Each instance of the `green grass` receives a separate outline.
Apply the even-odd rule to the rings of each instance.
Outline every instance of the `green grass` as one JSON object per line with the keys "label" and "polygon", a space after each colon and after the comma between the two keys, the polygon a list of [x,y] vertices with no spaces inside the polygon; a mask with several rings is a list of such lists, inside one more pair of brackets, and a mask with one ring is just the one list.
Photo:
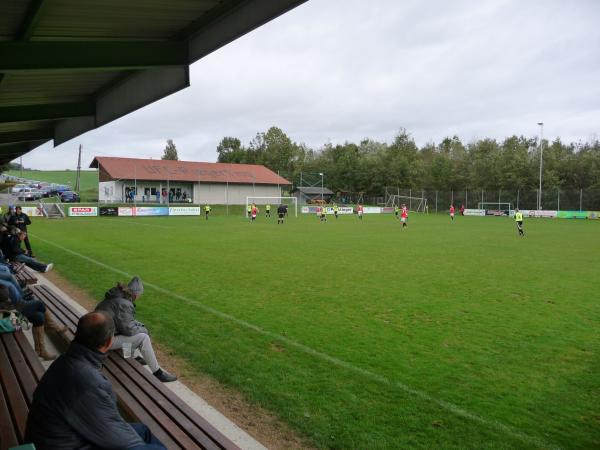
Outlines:
{"label": "green grass", "polygon": [[[54,183],[68,185],[74,187],[76,183],[76,171],[72,170],[53,171],[31,170],[24,170],[21,175],[21,170],[11,170],[6,172],[9,175],[26,178],[30,180]],[[97,201],[98,195],[98,173],[94,170],[82,170],[80,180],[80,194],[83,201]]]}
{"label": "green grass", "polygon": [[342,217],[322,225],[312,215],[289,219],[284,226],[276,226],[274,218],[250,225],[241,217],[216,215],[208,221],[198,218],[74,218],[62,221],[36,220],[30,228],[34,249],[41,259],[54,261],[59,272],[100,300],[105,290],[125,276],[108,268],[142,276],[147,288],[138,305],[138,317],[150,327],[154,337],[195,368],[244,393],[250,401],[268,408],[321,448],[355,449],[388,448],[598,448],[600,441],[600,303],[598,299],[598,269],[600,261],[600,222],[538,219],[525,221],[527,237],[518,239],[513,221],[507,218],[459,218],[452,224],[446,216],[411,216],[409,229],[403,231],[392,216]]}

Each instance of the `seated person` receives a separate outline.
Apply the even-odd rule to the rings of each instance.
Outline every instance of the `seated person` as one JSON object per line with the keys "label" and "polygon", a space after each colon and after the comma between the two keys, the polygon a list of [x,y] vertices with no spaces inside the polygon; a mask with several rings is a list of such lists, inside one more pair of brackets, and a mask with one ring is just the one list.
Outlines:
{"label": "seated person", "polygon": [[149,335],[148,331],[144,325],[135,319],[136,300],[143,292],[143,285],[140,279],[136,275],[126,287],[121,282],[106,292],[104,300],[97,305],[96,310],[105,312],[111,316],[115,322],[116,334],[109,350],[119,349],[123,347],[123,343],[131,343],[133,351],[138,348],[143,357],[142,363],[147,363],[152,372],[160,381],[165,382],[175,381],[177,377],[161,369],[158,364]]}
{"label": "seated person", "polygon": [[6,249],[7,253],[5,256],[12,261],[16,261],[24,263],[29,267],[39,272],[48,272],[53,269],[53,264],[44,264],[31,257],[26,255],[24,250],[21,247],[21,242],[23,242],[27,236],[27,233],[19,229],[14,229],[12,234],[4,238],[9,240]]}
{"label": "seated person", "polygon": [[46,351],[44,326],[46,325],[49,329],[53,329],[57,332],[61,333],[66,331],[66,327],[58,325],[54,320],[45,306],[43,302],[30,296],[16,296],[12,295],[7,282],[0,279],[0,309],[14,309],[20,312],[33,326],[32,331],[34,342],[34,347],[37,355],[46,360],[55,360],[57,356]]}
{"label": "seated person", "polygon": [[102,366],[113,340],[114,324],[110,318],[99,311],[82,316],[79,320],[75,337],[67,352],[55,361],[45,373],[35,391],[26,426],[25,442],[32,442],[37,450],[52,449],[131,449],[162,450],[167,448],[142,424],[129,424],[121,416],[117,407],[116,398],[110,383],[101,372]]}

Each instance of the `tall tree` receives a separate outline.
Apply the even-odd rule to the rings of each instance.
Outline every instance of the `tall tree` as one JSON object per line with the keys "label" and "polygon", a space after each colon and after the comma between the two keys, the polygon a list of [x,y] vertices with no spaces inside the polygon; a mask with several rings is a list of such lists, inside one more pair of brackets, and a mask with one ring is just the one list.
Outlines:
{"label": "tall tree", "polygon": [[167,144],[164,150],[163,156],[160,158],[163,160],[178,160],[178,155],[177,150],[175,145],[171,139],[169,139],[168,141],[167,139]]}

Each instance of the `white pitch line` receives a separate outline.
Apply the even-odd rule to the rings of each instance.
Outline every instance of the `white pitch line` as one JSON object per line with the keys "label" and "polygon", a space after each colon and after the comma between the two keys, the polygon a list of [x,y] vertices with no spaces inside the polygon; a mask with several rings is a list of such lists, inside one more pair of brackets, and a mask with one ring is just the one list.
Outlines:
{"label": "white pitch line", "polygon": [[[308,354],[350,371],[361,375],[383,384],[401,389],[405,392],[426,401],[433,403],[454,414],[495,429],[528,444],[545,449],[553,449],[560,450],[560,447],[533,436],[528,435],[496,420],[490,420],[468,411],[452,403],[436,398],[425,392],[413,388],[401,382],[393,380],[365,369],[356,366],[285,337],[263,329],[258,326],[188,298],[172,292],[144,280],[144,285],[164,294],[178,299],[190,305],[221,318],[232,322],[263,335],[279,341]],[[62,250],[125,277],[133,277],[133,275],[45,239],[32,235],[33,237]]]}

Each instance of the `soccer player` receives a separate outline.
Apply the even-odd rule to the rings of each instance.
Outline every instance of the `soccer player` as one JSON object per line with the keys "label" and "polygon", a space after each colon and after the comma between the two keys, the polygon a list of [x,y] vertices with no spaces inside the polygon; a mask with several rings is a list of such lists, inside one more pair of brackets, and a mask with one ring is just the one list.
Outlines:
{"label": "soccer player", "polygon": [[325,222],[327,221],[326,214],[326,209],[324,205],[322,205],[321,208],[320,220],[321,222]]}
{"label": "soccer player", "polygon": [[450,207],[449,211],[450,215],[452,221],[454,221],[455,212],[455,208],[453,204],[451,204]]}
{"label": "soccer player", "polygon": [[204,208],[205,216],[205,220],[208,220],[209,214],[211,210],[211,206],[207,204],[206,204]]}
{"label": "soccer player", "polygon": [[515,220],[519,234],[519,236],[524,236],[523,221],[523,214],[518,210],[520,209],[516,209],[515,212]]}
{"label": "soccer player", "polygon": [[408,210],[405,204],[402,204],[402,207],[400,216],[400,220],[402,224],[402,227],[403,229],[407,227],[408,211]]}
{"label": "soccer player", "polygon": [[333,208],[335,219],[338,219],[338,212],[339,208],[338,208],[337,204],[334,203]]}
{"label": "soccer player", "polygon": [[400,210],[399,206],[395,206],[394,211],[396,220],[397,219],[399,219],[399,214]]}
{"label": "soccer player", "polygon": [[271,210],[271,205],[269,204],[268,203],[265,207],[265,214],[267,218],[270,218],[271,216],[270,212]]}
{"label": "soccer player", "polygon": [[253,202],[251,209],[251,222],[254,222],[258,214],[258,209],[254,203]]}
{"label": "soccer player", "polygon": [[287,205],[284,204],[280,204],[277,210],[278,218],[277,224],[282,224],[284,223],[284,219],[287,213]]}
{"label": "soccer player", "polygon": [[249,218],[251,217],[252,205],[254,204],[248,204],[247,207],[247,217]]}
{"label": "soccer player", "polygon": [[362,220],[363,218],[363,208],[362,204],[359,203],[357,206],[357,212],[359,220]]}

